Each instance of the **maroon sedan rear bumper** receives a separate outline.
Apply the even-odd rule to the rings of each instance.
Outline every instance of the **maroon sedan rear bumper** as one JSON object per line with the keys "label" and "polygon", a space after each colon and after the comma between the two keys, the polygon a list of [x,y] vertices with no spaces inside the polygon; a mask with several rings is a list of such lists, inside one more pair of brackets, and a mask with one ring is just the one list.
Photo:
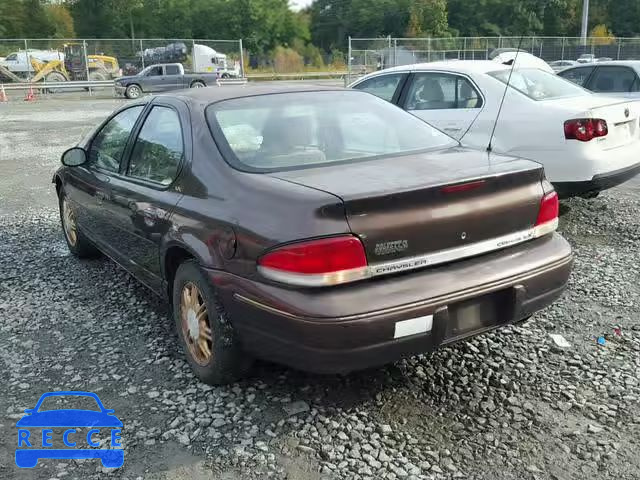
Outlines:
{"label": "maroon sedan rear bumper", "polygon": [[[556,300],[566,287],[573,261],[570,245],[560,236],[555,234],[501,251],[429,269],[337,287],[314,289],[293,289],[249,280],[218,271],[209,271],[209,275],[219,292],[223,303],[246,350],[254,355],[299,369],[321,373],[342,373],[393,362],[405,356],[432,351],[437,348],[504,325],[522,320]],[[397,322],[426,317],[431,325],[427,331],[399,337]]]}

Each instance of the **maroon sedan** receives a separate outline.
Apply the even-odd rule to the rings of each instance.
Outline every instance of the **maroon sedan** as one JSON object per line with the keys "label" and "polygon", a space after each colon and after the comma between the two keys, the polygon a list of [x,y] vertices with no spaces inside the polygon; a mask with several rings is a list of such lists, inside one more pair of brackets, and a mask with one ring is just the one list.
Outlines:
{"label": "maroon sedan", "polygon": [[375,96],[355,90],[318,88],[222,87],[179,92],[125,105],[77,146],[64,153],[61,167],[54,176],[65,237],[71,252],[82,258],[103,252],[158,294],[166,295],[172,305],[178,332],[193,370],[206,383],[230,382],[246,372],[255,356],[316,372],[345,372],[395,361],[403,356],[422,353],[510,323],[521,321],[557,299],[565,288],[573,264],[570,246],[557,232],[558,200],[539,163],[466,149],[440,131]]}

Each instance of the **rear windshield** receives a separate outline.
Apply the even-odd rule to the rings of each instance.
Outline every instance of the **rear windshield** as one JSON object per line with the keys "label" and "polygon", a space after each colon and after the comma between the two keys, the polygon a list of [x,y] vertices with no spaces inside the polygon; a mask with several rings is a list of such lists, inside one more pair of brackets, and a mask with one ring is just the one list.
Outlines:
{"label": "rear windshield", "polygon": [[457,145],[455,140],[424,122],[387,102],[367,93],[350,90],[343,91],[300,92],[253,96],[228,100],[210,105],[207,109],[208,121],[228,161],[241,169],[252,171],[270,171],[317,166],[339,162],[423,151]]}
{"label": "rear windshield", "polygon": [[[553,74],[537,69],[516,69],[511,76],[510,85],[513,88],[534,100],[547,100],[551,99],[584,95],[588,92],[575,84]],[[505,69],[488,73],[491,76],[506,84],[509,78],[510,69]]]}

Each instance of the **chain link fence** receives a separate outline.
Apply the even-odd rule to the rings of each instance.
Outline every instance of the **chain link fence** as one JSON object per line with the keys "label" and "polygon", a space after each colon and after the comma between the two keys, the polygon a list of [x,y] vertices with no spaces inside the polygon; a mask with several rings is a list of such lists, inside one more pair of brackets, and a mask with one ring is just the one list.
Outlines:
{"label": "chain link fence", "polygon": [[43,82],[47,83],[74,82],[103,82],[112,80],[124,75],[135,75],[150,65],[160,63],[181,63],[187,71],[202,73],[217,73],[220,78],[244,78],[242,40],[176,39],[0,39],[0,83]]}
{"label": "chain link fence", "polygon": [[488,59],[492,51],[499,48],[521,48],[549,62],[560,60],[576,60],[583,55],[593,55],[592,59],[640,60],[640,38],[613,38],[591,37],[584,43],[580,37],[548,37],[529,36],[525,37],[463,37],[441,38],[349,38],[348,68],[350,80],[370,72],[395,66],[451,59],[468,60],[483,60]]}

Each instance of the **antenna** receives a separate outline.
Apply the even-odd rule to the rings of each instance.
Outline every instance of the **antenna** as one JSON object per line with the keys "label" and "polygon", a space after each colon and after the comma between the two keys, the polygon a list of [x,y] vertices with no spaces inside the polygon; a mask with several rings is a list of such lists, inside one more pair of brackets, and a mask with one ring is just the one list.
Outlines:
{"label": "antenna", "polygon": [[511,79],[517,60],[520,50],[523,39],[521,35],[518,45],[514,59],[512,60],[511,67],[499,107],[493,127],[492,131],[486,151],[491,154],[493,148],[492,144],[498,122],[510,83]]}

